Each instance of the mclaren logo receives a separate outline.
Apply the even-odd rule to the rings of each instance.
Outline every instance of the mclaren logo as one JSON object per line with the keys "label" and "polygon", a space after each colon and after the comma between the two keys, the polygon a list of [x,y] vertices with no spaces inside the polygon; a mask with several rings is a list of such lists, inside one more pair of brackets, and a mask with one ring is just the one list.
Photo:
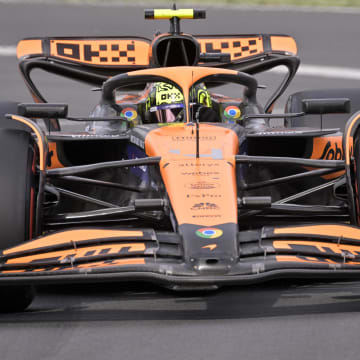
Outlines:
{"label": "mclaren logo", "polygon": [[216,247],[217,249],[217,244],[211,244],[201,247],[204,249],[210,249],[208,250],[213,251]]}

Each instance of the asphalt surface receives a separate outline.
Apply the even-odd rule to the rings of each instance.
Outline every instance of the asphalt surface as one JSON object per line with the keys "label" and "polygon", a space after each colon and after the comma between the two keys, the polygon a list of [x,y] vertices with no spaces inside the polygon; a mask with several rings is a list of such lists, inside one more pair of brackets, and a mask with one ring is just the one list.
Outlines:
{"label": "asphalt surface", "polygon": [[[84,286],[39,289],[39,295],[28,311],[20,314],[0,315],[0,359],[63,359],[160,359],[255,359],[283,360],[302,359],[357,359],[359,351],[358,335],[360,328],[360,283],[317,284],[278,282],[254,287],[224,289],[212,294],[194,293],[180,295],[142,284],[123,284]],[[299,53],[305,64],[351,67],[357,68],[360,47],[357,37],[359,28],[357,15],[345,14],[244,11],[209,9],[207,20],[195,22],[187,21],[182,23],[184,31],[191,33],[285,33],[295,36],[299,45]],[[144,35],[150,37],[158,29],[167,31],[168,23],[144,21],[142,8],[51,5],[0,4],[0,45],[13,45],[22,38],[33,36],[103,35]],[[70,102],[72,113],[86,115],[83,111],[96,104],[98,95],[85,86],[62,80],[55,84],[51,76],[39,74],[39,80],[46,90],[52,93],[49,100]],[[32,101],[17,70],[15,57],[0,57],[0,100]],[[359,87],[359,81],[299,76],[285,95],[303,89],[337,87]],[[272,82],[278,77],[270,74],[262,80]]]}

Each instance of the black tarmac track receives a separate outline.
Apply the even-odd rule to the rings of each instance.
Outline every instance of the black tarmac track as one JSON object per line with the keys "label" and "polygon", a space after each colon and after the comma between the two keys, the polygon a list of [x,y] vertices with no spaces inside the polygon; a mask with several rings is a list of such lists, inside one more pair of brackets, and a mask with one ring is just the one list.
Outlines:
{"label": "black tarmac track", "polygon": [[[354,282],[330,284],[292,283],[283,281],[238,289],[232,288],[212,293],[174,293],[144,284],[123,284],[62,287],[42,287],[33,305],[24,313],[0,316],[0,360],[76,359],[167,360],[200,359],[282,360],[305,359],[359,359],[360,303],[360,283]],[[183,30],[190,33],[286,33],[294,36],[299,44],[300,54],[304,64],[357,68],[360,49],[358,37],[359,28],[358,15],[309,12],[252,11],[208,9],[208,20],[182,23]],[[141,35],[151,37],[156,29],[167,31],[168,23],[143,21],[143,7],[110,7],[57,5],[9,4],[0,3],[0,46],[13,45],[22,38],[33,36],[106,35]],[[70,103],[74,113],[86,115],[98,99],[98,95],[85,86],[61,81],[55,83],[51,76],[39,74],[39,81],[51,95],[49,100]],[[0,57],[0,100],[32,101],[17,70],[15,57]],[[303,76],[299,76],[286,94],[305,88],[360,87],[359,81]],[[276,81],[277,75],[269,75],[264,80]]]}

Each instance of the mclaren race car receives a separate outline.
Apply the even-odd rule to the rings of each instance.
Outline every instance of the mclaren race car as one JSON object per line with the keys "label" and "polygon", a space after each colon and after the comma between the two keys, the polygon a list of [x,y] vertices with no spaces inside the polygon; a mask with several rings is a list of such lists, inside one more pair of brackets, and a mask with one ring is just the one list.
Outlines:
{"label": "mclaren race car", "polygon": [[[359,202],[360,112],[354,112],[358,102],[356,90],[303,92],[290,96],[284,114],[272,114],[273,106],[294,76],[299,65],[295,40],[291,36],[266,34],[244,35],[189,35],[180,31],[180,20],[205,18],[204,10],[145,10],[146,19],[170,19],[170,32],[156,35],[153,41],[139,37],[63,38],[33,38],[20,41],[17,48],[20,70],[35,102],[26,104],[1,103],[0,156],[1,165],[0,188],[0,298],[1,310],[18,310],[26,308],[32,300],[34,286],[42,284],[113,281],[150,281],[175,290],[212,290],[224,285],[247,284],[283,277],[325,279],[360,278],[360,211]],[[30,77],[35,68],[97,86],[101,98],[93,110],[84,110],[86,117],[69,117],[66,104],[48,103]],[[278,66],[285,66],[289,72],[265,104],[259,103],[257,75]],[[336,113],[337,128],[329,127],[328,114]],[[282,118],[284,127],[269,127],[269,121]],[[65,124],[70,122],[77,124],[69,129]],[[221,93],[224,88],[230,89],[230,94]]]}

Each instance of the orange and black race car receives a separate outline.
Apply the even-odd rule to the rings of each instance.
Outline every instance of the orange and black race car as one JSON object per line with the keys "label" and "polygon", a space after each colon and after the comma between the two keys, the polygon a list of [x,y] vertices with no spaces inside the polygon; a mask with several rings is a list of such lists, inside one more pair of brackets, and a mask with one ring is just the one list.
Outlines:
{"label": "orange and black race car", "polygon": [[[299,65],[295,40],[290,36],[261,34],[251,35],[193,36],[180,32],[180,20],[206,17],[204,10],[145,10],[145,18],[170,20],[170,33],[157,35],[152,41],[140,37],[66,38],[35,38],[22,40],[18,45],[19,67],[35,101],[29,104],[1,103],[0,137],[0,228],[0,302],[2,311],[23,309],[31,303],[33,286],[41,284],[137,280],[154,282],[175,290],[214,289],[224,285],[253,283],[281,277],[341,278],[360,278],[359,139],[360,112],[349,115],[351,105],[356,104],[355,91],[336,92],[298,93],[290,97],[285,114],[272,114],[274,104],[294,76]],[[49,104],[29,76],[34,68],[99,86],[101,100],[88,117],[76,118],[67,116],[67,104]],[[284,79],[264,106],[259,103],[257,75],[280,65],[289,69]],[[329,113],[340,113],[349,119],[343,132],[323,127]],[[316,128],[304,127],[310,116],[316,116],[322,123]],[[268,123],[277,117],[285,120],[283,128],[271,128]],[[74,131],[64,130],[64,124],[70,121],[76,124]]]}

